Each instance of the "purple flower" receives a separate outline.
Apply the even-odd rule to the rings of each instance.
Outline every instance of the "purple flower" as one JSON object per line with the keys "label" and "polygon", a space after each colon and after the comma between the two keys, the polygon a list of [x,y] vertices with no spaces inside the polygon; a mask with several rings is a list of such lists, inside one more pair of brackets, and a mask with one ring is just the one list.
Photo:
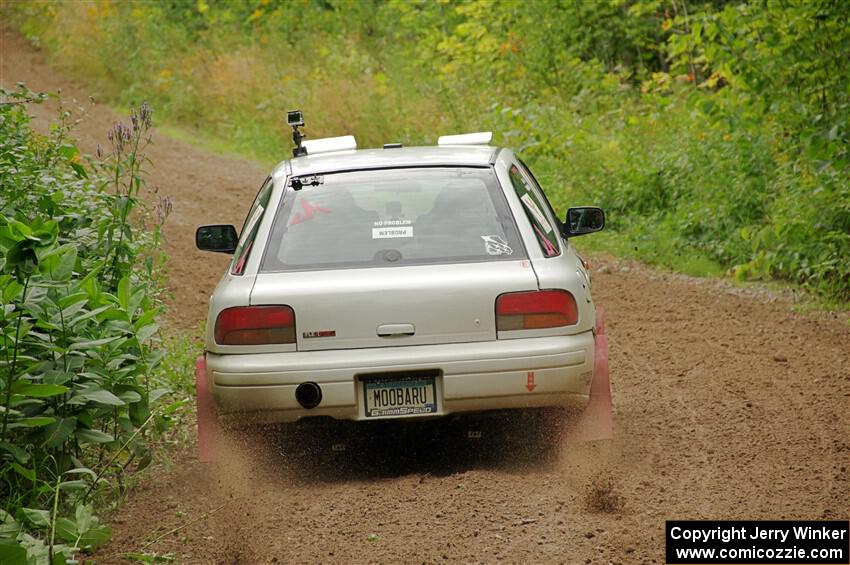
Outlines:
{"label": "purple flower", "polygon": [[148,129],[152,126],[152,110],[145,100],[140,107],[140,116],[141,120]]}

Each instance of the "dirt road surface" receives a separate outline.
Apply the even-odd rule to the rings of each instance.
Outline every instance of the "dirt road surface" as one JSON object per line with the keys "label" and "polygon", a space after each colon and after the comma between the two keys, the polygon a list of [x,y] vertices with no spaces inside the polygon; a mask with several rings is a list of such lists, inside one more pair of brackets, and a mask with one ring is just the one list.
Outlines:
{"label": "dirt road surface", "polygon": [[[114,541],[94,557],[97,563],[120,563],[131,550],[174,555],[180,563],[663,563],[665,519],[847,519],[850,514],[850,331],[845,319],[833,314],[795,314],[786,299],[763,292],[741,291],[723,283],[693,280],[615,259],[597,258],[594,270],[595,300],[606,307],[615,411],[615,440],[600,444],[575,444],[563,439],[554,453],[545,454],[534,437],[541,429],[519,419],[505,424],[465,422],[406,430],[373,430],[356,436],[366,444],[338,453],[328,449],[346,430],[285,439],[280,431],[253,434],[234,442],[221,464],[203,466],[189,454],[180,456],[173,471],[149,475],[114,517]],[[240,222],[267,171],[250,162],[223,158],[160,135],[151,151],[151,184],[172,198],[175,209],[167,224],[170,288],[174,294],[168,323],[175,328],[196,328],[204,316],[207,298],[226,262],[226,258],[194,251],[193,232],[198,223]],[[4,30],[0,39],[0,83],[7,88],[18,81],[85,102],[92,92],[54,70],[16,34]],[[97,105],[77,130],[84,149],[91,151],[117,116]],[[54,110],[47,106],[35,110],[41,128]],[[323,452],[298,456],[300,447],[317,443]],[[484,432],[482,440],[467,440],[464,431],[474,428]]]}

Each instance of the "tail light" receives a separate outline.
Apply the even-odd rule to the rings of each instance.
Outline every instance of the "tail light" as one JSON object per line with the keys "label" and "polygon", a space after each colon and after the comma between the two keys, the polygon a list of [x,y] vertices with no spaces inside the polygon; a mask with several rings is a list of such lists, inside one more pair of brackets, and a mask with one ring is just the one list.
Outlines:
{"label": "tail light", "polygon": [[217,317],[214,334],[216,343],[223,345],[245,345],[290,344],[295,343],[295,319],[293,310],[288,306],[266,306],[234,307],[223,310]]}
{"label": "tail light", "polygon": [[500,295],[496,301],[496,321],[497,331],[503,331],[550,328],[574,325],[578,322],[578,313],[575,299],[571,293],[563,290],[544,290],[536,291],[509,293]]}

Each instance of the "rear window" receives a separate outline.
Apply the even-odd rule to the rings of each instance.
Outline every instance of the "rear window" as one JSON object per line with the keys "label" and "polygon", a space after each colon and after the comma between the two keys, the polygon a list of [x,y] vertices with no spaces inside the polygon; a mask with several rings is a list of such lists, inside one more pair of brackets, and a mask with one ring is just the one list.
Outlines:
{"label": "rear window", "polygon": [[412,168],[343,172],[296,179],[295,185],[303,187],[295,191],[291,181],[276,218],[273,230],[266,248],[261,270],[271,271],[505,260],[526,258],[495,174],[488,168]]}

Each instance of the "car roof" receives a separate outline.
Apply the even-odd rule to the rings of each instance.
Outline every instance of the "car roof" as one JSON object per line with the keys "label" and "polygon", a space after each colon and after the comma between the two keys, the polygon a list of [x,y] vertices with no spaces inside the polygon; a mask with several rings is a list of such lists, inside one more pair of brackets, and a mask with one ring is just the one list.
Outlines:
{"label": "car roof", "polygon": [[486,145],[457,145],[447,146],[410,147],[354,150],[323,153],[295,158],[281,163],[277,166],[273,174],[277,176],[282,173],[297,176],[336,171],[385,168],[420,166],[487,166],[491,164],[500,148]]}

